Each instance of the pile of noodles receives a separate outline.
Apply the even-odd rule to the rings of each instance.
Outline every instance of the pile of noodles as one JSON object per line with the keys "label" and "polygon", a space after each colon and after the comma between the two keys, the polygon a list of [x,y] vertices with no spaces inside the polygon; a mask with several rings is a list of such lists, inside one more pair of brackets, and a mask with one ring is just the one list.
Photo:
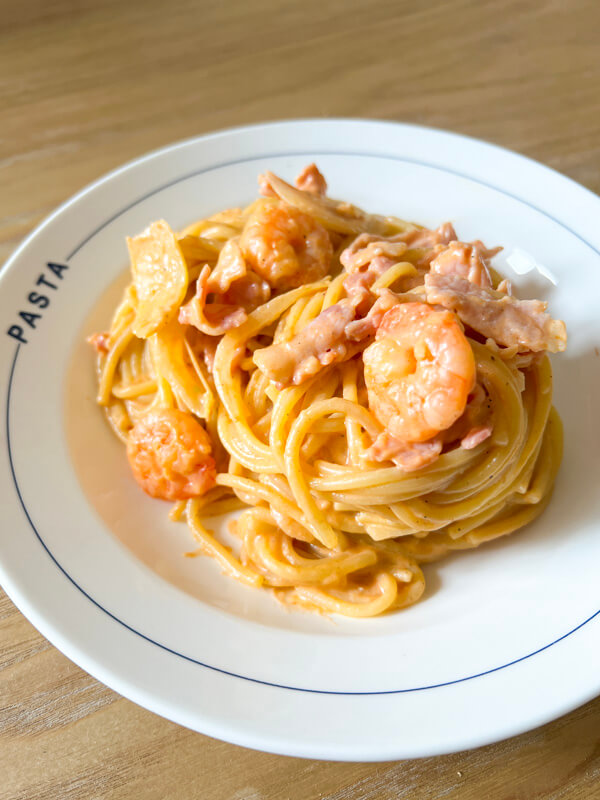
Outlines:
{"label": "pile of noodles", "polygon": [[[426,587],[420,564],[440,558],[450,551],[472,548],[521,528],[539,515],[549,501],[562,450],[561,421],[552,406],[552,372],[546,353],[529,358],[466,330],[475,359],[478,383],[484,388],[493,434],[471,450],[452,443],[430,464],[409,472],[391,461],[373,462],[367,452],[383,428],[369,409],[360,350],[347,359],[328,364],[298,385],[279,386],[258,368],[253,354],[273,344],[289,341],[321,313],[346,296],[339,255],[362,232],[389,238],[419,228],[399,219],[369,215],[353,207],[295,188],[273,177],[271,196],[261,198],[247,208],[227,210],[196,222],[174,238],[185,268],[162,294],[153,287],[145,295],[138,275],[129,286],[99,347],[99,399],[116,434],[126,443],[133,425],[153,408],[178,408],[202,422],[212,442],[217,472],[215,486],[203,495],[175,503],[170,517],[187,521],[201,553],[214,557],[226,574],[250,586],[269,588],[285,603],[355,617],[371,616],[416,603]],[[307,214],[329,232],[334,252],[327,276],[289,290],[279,289],[225,333],[211,337],[179,321],[178,310],[196,295],[198,278],[207,266],[213,270],[226,243],[239,237],[258,206],[282,202]],[[391,288],[401,300],[422,299],[419,285],[405,289],[405,276],[422,273],[423,249],[410,249],[378,279],[378,288]],[[229,528],[234,537],[217,536],[207,527],[209,518],[237,510]],[[139,323],[142,303],[145,325]],[[500,277],[491,270],[496,286]]]}

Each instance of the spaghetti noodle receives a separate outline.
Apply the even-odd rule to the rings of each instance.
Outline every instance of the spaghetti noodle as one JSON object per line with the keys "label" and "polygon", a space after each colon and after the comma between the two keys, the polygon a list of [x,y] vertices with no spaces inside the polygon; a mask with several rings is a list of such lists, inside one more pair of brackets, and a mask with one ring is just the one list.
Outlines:
{"label": "spaghetti noodle", "polygon": [[[91,337],[98,353],[98,397],[116,434],[124,441],[135,478],[150,495],[173,501],[172,520],[185,519],[201,553],[214,557],[226,574],[250,586],[270,589],[286,604],[353,617],[371,616],[416,603],[426,587],[420,564],[513,532],[536,518],[548,503],[562,454],[562,428],[552,404],[552,373],[547,353],[565,349],[565,324],[550,318],[539,301],[519,301],[489,263],[495,253],[480,242],[460,243],[449,223],[433,231],[392,217],[376,216],[326,196],[325,178],[311,164],[293,186],[268,173],[260,178],[262,197],[245,209],[230,209],[198,221],[177,235],[162,221],[129,241],[133,277],[108,331]],[[237,545],[224,544],[207,526],[209,518],[241,509],[229,526]]]}

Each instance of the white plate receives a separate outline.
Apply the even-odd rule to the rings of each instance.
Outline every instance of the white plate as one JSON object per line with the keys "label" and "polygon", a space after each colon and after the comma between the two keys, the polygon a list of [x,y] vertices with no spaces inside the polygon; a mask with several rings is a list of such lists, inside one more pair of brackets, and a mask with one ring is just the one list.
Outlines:
{"label": "white plate", "polygon": [[[571,181],[518,155],[460,136],[411,126],[361,121],[320,120],[277,123],[223,132],[172,146],[120,168],[67,202],[20,247],[2,273],[0,300],[2,326],[20,325],[26,345],[3,333],[0,339],[1,395],[5,407],[4,452],[0,467],[0,579],[9,596],[50,641],[94,676],[141,705],[190,728],[249,747],[293,755],[332,759],[375,760],[432,755],[489,743],[544,723],[599,694],[600,432],[596,402],[600,394],[600,251],[600,199]],[[82,336],[108,321],[111,286],[127,264],[125,237],[163,216],[176,228],[217,210],[249,201],[256,193],[256,174],[268,168],[289,178],[314,159],[328,177],[332,194],[374,211],[391,213],[432,225],[451,219],[462,237],[531,252],[556,278],[555,286],[538,272],[511,276],[525,295],[547,298],[554,315],[567,320],[569,351],[555,359],[556,403],[565,423],[565,457],[551,505],[538,522],[510,538],[427,568],[427,594],[421,603],[404,612],[369,621],[333,620],[283,609],[267,594],[242,587],[221,575],[215,562],[181,555],[192,547],[186,527],[166,520],[166,505],[143,496],[128,473],[124,454],[95,406],[92,361]],[[48,308],[35,307],[32,291],[50,298]]]}

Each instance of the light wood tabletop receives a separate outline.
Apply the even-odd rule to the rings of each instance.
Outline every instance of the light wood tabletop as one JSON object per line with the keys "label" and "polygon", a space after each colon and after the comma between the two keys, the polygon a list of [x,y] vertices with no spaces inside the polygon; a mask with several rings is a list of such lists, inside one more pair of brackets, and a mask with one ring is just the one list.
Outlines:
{"label": "light wood tabletop", "polygon": [[[2,0],[0,14],[0,259],[6,258],[26,234],[54,208],[79,188],[126,160],[176,140],[229,126],[290,117],[361,116],[422,123],[479,137],[531,156],[600,193],[600,3],[596,0],[495,0],[335,2],[278,0],[182,0],[134,2],[123,0]],[[388,800],[403,798],[523,799],[600,797],[600,699],[538,730],[492,746],[439,758],[380,764],[349,764],[300,760],[250,751],[196,734],[149,713],[96,682],[50,645],[0,592],[0,799],[7,800],[98,798],[201,798],[207,800]]]}

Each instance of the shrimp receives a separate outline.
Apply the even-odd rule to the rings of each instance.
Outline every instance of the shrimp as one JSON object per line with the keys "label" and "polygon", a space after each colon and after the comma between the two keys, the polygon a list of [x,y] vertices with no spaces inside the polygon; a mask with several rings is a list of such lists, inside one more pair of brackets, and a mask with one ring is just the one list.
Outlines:
{"label": "shrimp", "polygon": [[172,501],[183,500],[203,494],[215,485],[216,469],[209,437],[205,430],[191,414],[177,409],[153,409],[140,418],[130,432],[127,444],[127,454],[134,477],[145,492],[153,497]]}
{"label": "shrimp", "polygon": [[333,253],[333,247],[327,230],[306,214],[284,204],[265,203],[250,217],[241,236],[240,245],[244,257],[249,267],[276,289],[294,288],[304,284],[321,278],[328,273]]}
{"label": "shrimp", "polygon": [[470,393],[475,385],[476,368],[474,355],[455,314],[437,310],[423,303],[405,303],[393,307],[385,313],[377,330],[375,341],[363,352],[364,374],[368,395],[369,408],[390,435],[403,444],[427,441],[448,428],[463,414]]}

